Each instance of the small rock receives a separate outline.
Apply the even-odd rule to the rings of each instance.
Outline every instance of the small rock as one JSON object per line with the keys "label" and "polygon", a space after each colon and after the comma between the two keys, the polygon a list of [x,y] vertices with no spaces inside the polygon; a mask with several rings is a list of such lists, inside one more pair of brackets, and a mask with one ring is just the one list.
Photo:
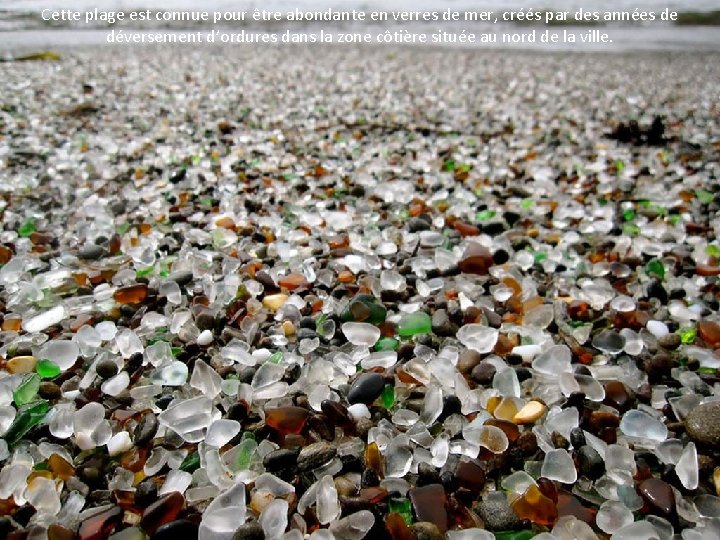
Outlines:
{"label": "small rock", "polygon": [[444,536],[435,524],[428,522],[417,522],[411,525],[411,530],[416,540],[444,540]]}
{"label": "small rock", "polygon": [[507,497],[504,492],[492,492],[485,496],[476,506],[475,510],[485,523],[485,528],[490,531],[496,531],[515,530],[520,528],[521,522],[513,511],[508,502]]}
{"label": "small rock", "polygon": [[714,401],[699,405],[690,411],[685,420],[685,425],[687,433],[693,441],[700,444],[715,447],[720,446],[720,401]]}
{"label": "small rock", "polygon": [[277,449],[264,456],[263,463],[265,469],[270,472],[275,472],[294,467],[296,463],[298,455],[297,451],[286,449]]}
{"label": "small rock", "polygon": [[605,465],[603,460],[599,453],[592,447],[588,445],[584,445],[577,451],[580,473],[590,479],[593,480],[600,478],[605,472]]}
{"label": "small rock", "polygon": [[[665,353],[658,353],[644,363],[644,368],[648,376],[650,383],[659,383],[664,377],[668,377],[672,368],[675,365],[671,357]],[[676,334],[668,334],[672,336]]]}
{"label": "small rock", "polygon": [[87,244],[81,248],[78,252],[78,258],[86,260],[97,260],[104,256],[105,251],[103,247],[95,244]]}
{"label": "small rock", "polygon": [[512,421],[516,424],[526,424],[533,423],[543,416],[547,410],[545,405],[538,401],[533,400],[524,405],[514,416]]}
{"label": "small rock", "polygon": [[[471,369],[471,378],[479,384],[484,385],[488,385],[492,384],[493,379],[496,373],[496,369],[493,365],[488,362],[481,362]],[[472,351],[474,352],[479,355],[476,351]]]}
{"label": "small rock", "polygon": [[681,342],[681,337],[676,333],[669,333],[658,339],[658,345],[663,348],[667,350],[675,350],[680,346]]}
{"label": "small rock", "polygon": [[232,540],[265,540],[265,534],[261,525],[255,521],[251,521],[242,525],[237,529],[232,537]]}
{"label": "small rock", "polygon": [[458,328],[451,322],[447,312],[445,309],[437,309],[432,315],[432,331],[439,336],[454,336]]}
{"label": "small rock", "polygon": [[140,446],[152,440],[157,432],[158,428],[158,421],[156,416],[153,412],[149,412],[144,415],[136,427],[133,433],[133,441],[135,445]]}
{"label": "small rock", "polygon": [[59,399],[62,395],[62,391],[60,387],[56,383],[49,381],[41,381],[39,388],[38,393],[42,398],[50,400]]}
{"label": "small rock", "polygon": [[638,491],[644,500],[653,508],[659,511],[666,516],[671,515],[675,509],[675,500],[673,491],[670,485],[663,481],[657,478],[649,478],[639,484]]}
{"label": "small rock", "polygon": [[34,356],[17,356],[7,361],[6,366],[8,371],[13,374],[31,373],[35,370],[36,360]]}
{"label": "small rock", "polygon": [[111,360],[106,359],[100,361],[96,366],[96,373],[103,379],[109,379],[117,375],[118,371],[118,367],[116,363]]}
{"label": "small rock", "polygon": [[337,455],[337,449],[329,445],[328,443],[321,441],[310,445],[303,448],[297,458],[297,466],[301,471],[306,470],[313,470],[327,463]]}
{"label": "small rock", "polygon": [[359,376],[352,385],[348,393],[347,399],[350,404],[363,403],[367,405],[371,404],[379,397],[383,390],[385,385],[384,377],[377,373],[364,373]]}
{"label": "small rock", "polygon": [[415,217],[408,220],[407,223],[408,231],[413,233],[431,229],[431,224],[427,221],[420,218]]}
{"label": "small rock", "polygon": [[[457,368],[460,373],[465,374],[472,372],[475,367],[480,364],[482,357],[478,352],[471,349],[465,349],[460,354],[458,359]],[[492,377],[490,377],[490,382],[492,381]]]}
{"label": "small rock", "polygon": [[184,540],[197,540],[198,536],[198,524],[188,520],[182,519],[178,520],[175,520],[160,526],[152,537],[152,540],[176,540],[180,538]]}

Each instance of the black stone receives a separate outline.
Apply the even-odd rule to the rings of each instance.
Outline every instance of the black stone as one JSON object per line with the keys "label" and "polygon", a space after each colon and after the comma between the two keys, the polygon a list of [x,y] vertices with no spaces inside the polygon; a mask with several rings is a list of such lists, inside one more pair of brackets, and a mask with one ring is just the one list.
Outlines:
{"label": "black stone", "polygon": [[382,375],[375,373],[362,373],[355,381],[352,385],[348,393],[347,399],[350,404],[363,403],[370,406],[381,394],[385,385],[385,381]]}
{"label": "black stone", "polygon": [[149,412],[144,415],[136,427],[133,433],[133,440],[135,445],[143,445],[151,441],[154,437],[158,429],[158,421],[156,416],[153,412]]}
{"label": "black stone", "polygon": [[106,359],[99,362],[96,367],[96,372],[100,377],[104,379],[108,379],[114,377],[118,372],[118,367],[116,363],[111,360]]}
{"label": "black stone", "polygon": [[180,519],[165,524],[158,528],[152,538],[152,540],[177,540],[181,538],[184,540],[197,540],[198,536],[198,524],[192,522],[188,520]]}
{"label": "black stone", "polygon": [[578,458],[580,473],[590,479],[594,480],[599,478],[605,473],[605,465],[603,460],[599,453],[592,447],[588,445],[584,445],[579,448],[578,453]]}
{"label": "black stone", "polygon": [[263,464],[266,470],[270,472],[274,471],[278,471],[296,466],[299,449],[279,449],[271,452],[266,455],[263,460]]}
{"label": "black stone", "polygon": [[232,540],[265,540],[265,535],[262,527],[257,521],[250,521],[240,526],[233,535]]}
{"label": "black stone", "polygon": [[79,249],[78,258],[86,260],[96,260],[101,258],[105,254],[105,250],[102,246],[94,244],[88,244]]}

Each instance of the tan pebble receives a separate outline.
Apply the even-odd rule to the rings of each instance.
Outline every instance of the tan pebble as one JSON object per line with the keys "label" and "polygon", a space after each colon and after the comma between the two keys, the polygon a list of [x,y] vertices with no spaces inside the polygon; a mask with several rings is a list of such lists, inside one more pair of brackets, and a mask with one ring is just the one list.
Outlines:
{"label": "tan pebble", "polygon": [[519,411],[514,416],[512,421],[516,424],[524,424],[533,423],[543,416],[547,410],[545,405],[538,401],[530,401]]}
{"label": "tan pebble", "polygon": [[335,486],[337,491],[339,495],[348,496],[354,495],[357,491],[357,487],[354,482],[345,477],[340,476],[334,479]]}
{"label": "tan pebble", "polygon": [[263,510],[274,500],[274,496],[268,491],[262,490],[258,490],[253,493],[250,503],[250,508],[256,515],[260,515]]}
{"label": "tan pebble", "polygon": [[282,307],[289,297],[287,294],[274,294],[263,297],[263,305],[269,309],[273,311],[277,311],[281,307]]}
{"label": "tan pebble", "polygon": [[32,373],[35,369],[36,361],[35,357],[31,356],[17,356],[7,361],[7,370],[11,373],[15,374],[26,373]]}
{"label": "tan pebble", "polygon": [[714,470],[713,476],[713,480],[715,489],[718,496],[720,496],[720,467],[716,467]]}
{"label": "tan pebble", "polygon": [[287,320],[285,320],[282,324],[283,331],[286,337],[293,336],[296,332],[295,327],[291,321]]}

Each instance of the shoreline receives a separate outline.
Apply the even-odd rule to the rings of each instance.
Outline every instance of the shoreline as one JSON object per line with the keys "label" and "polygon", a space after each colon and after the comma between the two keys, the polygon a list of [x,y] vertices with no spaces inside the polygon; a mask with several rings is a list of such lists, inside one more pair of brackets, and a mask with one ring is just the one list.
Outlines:
{"label": "shoreline", "polygon": [[720,489],[720,274],[720,134],[718,53],[642,52],[628,54],[458,50],[410,47],[294,46],[130,48],[86,47],[62,49],[61,60],[0,64],[0,222],[0,313],[1,467],[3,532],[68,537],[172,538],[302,540],[306,531],[323,540],[514,538],[666,538],[685,529],[714,534]]}

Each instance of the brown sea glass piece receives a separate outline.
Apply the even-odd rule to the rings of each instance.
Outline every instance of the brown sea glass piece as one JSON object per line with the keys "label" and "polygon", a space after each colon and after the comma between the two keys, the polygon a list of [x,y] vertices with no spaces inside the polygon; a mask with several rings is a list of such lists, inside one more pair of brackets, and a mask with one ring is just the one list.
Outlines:
{"label": "brown sea glass piece", "polygon": [[554,482],[546,477],[541,477],[537,480],[537,484],[539,489],[543,495],[550,499],[553,503],[558,504],[558,491],[556,486]]}
{"label": "brown sea glass piece", "polygon": [[455,475],[459,486],[478,493],[482,490],[486,482],[486,474],[484,469],[479,464],[469,461],[461,461],[456,468]]}
{"label": "brown sea glass piece", "polygon": [[696,275],[707,277],[720,275],[720,266],[715,266],[703,264],[698,264],[696,267]]}
{"label": "brown sea glass piece", "polygon": [[265,421],[267,425],[278,431],[281,435],[294,434],[299,434],[303,429],[309,417],[309,411],[303,408],[294,406],[289,406],[265,410]]}
{"label": "brown sea glass piece", "polygon": [[657,478],[651,478],[641,482],[638,486],[638,492],[646,503],[654,510],[666,516],[673,514],[675,507],[675,500],[673,491],[670,485],[663,481]]}
{"label": "brown sea glass piece", "polygon": [[387,531],[392,539],[393,540],[416,540],[409,528],[400,514],[394,512],[388,514],[385,518],[385,526]]}
{"label": "brown sea glass piece", "polygon": [[329,421],[334,426],[340,427],[346,430],[350,430],[354,429],[354,422],[349,413],[346,406],[340,402],[329,400],[324,400],[321,404],[321,409]]}
{"label": "brown sea glass piece", "polygon": [[380,479],[384,477],[383,464],[383,459],[377,444],[374,442],[367,445],[365,453],[365,461],[366,467],[374,471]]}
{"label": "brown sea glass piece", "polygon": [[73,466],[57,454],[52,454],[48,460],[48,466],[54,475],[64,481],[68,480],[75,475],[75,470]]}
{"label": "brown sea glass piece", "polygon": [[544,495],[536,485],[531,485],[522,496],[515,500],[511,506],[518,518],[522,520],[528,520],[536,524],[541,525],[550,526],[554,524],[558,516],[558,511],[553,501]]}
{"label": "brown sea glass piece", "polygon": [[148,453],[148,449],[141,447],[133,447],[122,455],[120,460],[120,464],[123,468],[131,471],[135,473],[140,472],[143,468],[147,459]]}
{"label": "brown sea glass piece", "polygon": [[472,236],[476,236],[480,234],[480,229],[477,227],[459,220],[457,220],[452,223],[453,228],[459,232],[461,236],[465,237]]}
{"label": "brown sea glass piece", "polygon": [[119,288],[113,295],[114,300],[120,304],[128,304],[133,305],[142,303],[148,297],[148,287],[144,283],[121,288]]}
{"label": "brown sea glass piece", "polygon": [[141,523],[142,528],[151,536],[161,525],[175,520],[182,509],[185,502],[183,495],[178,492],[172,492],[162,497],[147,507],[143,513]]}
{"label": "brown sea glass piece", "polygon": [[561,491],[558,495],[558,501],[557,506],[559,516],[573,516],[580,520],[593,526],[595,522],[596,510],[583,506],[577,497],[565,491]]}
{"label": "brown sea glass piece", "polygon": [[121,524],[124,512],[118,505],[110,508],[92,516],[81,523],[78,532],[78,540],[104,540],[109,537],[113,530]]}
{"label": "brown sea glass piece", "polygon": [[617,409],[622,412],[626,411],[632,403],[633,399],[627,387],[621,381],[610,381],[605,386],[605,396],[604,403]]}
{"label": "brown sea glass piece", "polygon": [[494,263],[491,253],[487,248],[472,241],[468,246],[463,254],[458,266],[461,272],[469,274],[485,275],[488,274],[489,269]]}
{"label": "brown sea glass piece", "polygon": [[409,491],[409,496],[413,506],[418,521],[426,521],[435,524],[442,533],[446,532],[448,528],[448,516],[446,508],[447,498],[444,488],[441,484],[432,484],[414,488]]}
{"label": "brown sea glass piece", "polygon": [[293,290],[304,287],[307,287],[308,283],[304,276],[301,274],[294,273],[281,277],[278,281],[278,285],[289,290]]}
{"label": "brown sea glass piece", "polygon": [[698,323],[697,330],[697,334],[708,346],[713,347],[720,345],[720,325],[712,321],[703,320]]}
{"label": "brown sea glass piece", "polygon": [[74,532],[59,524],[55,523],[50,525],[47,530],[47,536],[48,540],[74,540],[77,538]]}

